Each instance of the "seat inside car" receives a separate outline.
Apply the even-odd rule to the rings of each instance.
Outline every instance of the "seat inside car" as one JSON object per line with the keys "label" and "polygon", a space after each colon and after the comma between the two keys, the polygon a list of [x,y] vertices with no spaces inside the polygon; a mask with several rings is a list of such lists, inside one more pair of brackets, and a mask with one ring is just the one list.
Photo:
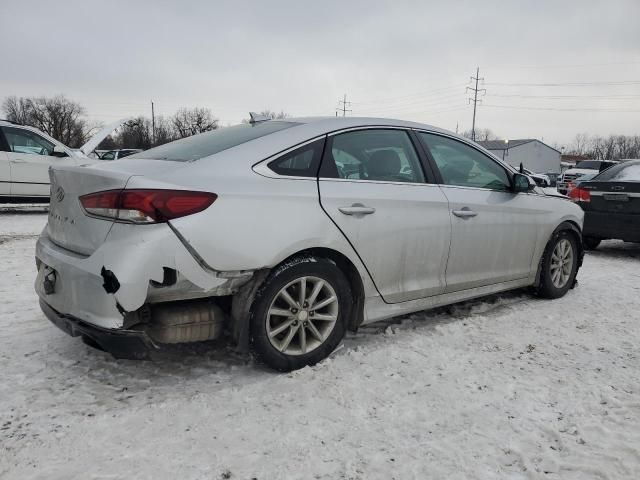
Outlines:
{"label": "seat inside car", "polygon": [[401,160],[397,152],[389,149],[385,149],[374,152],[367,163],[368,179],[373,180],[402,181],[401,169],[402,165]]}

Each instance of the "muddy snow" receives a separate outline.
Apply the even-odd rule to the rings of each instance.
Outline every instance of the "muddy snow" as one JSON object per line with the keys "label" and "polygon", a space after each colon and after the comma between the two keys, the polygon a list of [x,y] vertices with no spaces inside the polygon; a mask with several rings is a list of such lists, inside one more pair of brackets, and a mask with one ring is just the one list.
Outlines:
{"label": "muddy snow", "polygon": [[314,367],[287,374],[275,374],[222,346],[202,346],[174,351],[154,362],[118,361],[60,332],[40,313],[32,286],[35,276],[34,243],[47,218],[44,213],[5,212],[0,215],[0,479],[148,479],[169,478],[192,479],[378,479],[492,479],[640,479],[640,246],[610,241],[586,257],[577,288],[558,301],[543,301],[520,291],[370,326],[347,338],[331,358]]}

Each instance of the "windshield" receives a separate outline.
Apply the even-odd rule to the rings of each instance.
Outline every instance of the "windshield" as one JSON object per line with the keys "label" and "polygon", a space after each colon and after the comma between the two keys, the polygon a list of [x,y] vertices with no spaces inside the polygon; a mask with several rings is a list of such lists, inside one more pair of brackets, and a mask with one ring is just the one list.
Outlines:
{"label": "windshield", "polygon": [[184,162],[197,160],[261,137],[298,125],[298,123],[282,121],[267,121],[255,124],[244,124],[222,128],[178,140],[129,156],[130,159],[145,159],[179,161]]}
{"label": "windshield", "polygon": [[588,161],[581,161],[576,164],[575,168],[582,169],[592,169],[597,170],[600,168],[601,162],[592,160]]}
{"label": "windshield", "polygon": [[616,165],[604,171],[593,179],[599,181],[625,181],[640,182],[640,162],[635,162],[631,163],[625,163]]}

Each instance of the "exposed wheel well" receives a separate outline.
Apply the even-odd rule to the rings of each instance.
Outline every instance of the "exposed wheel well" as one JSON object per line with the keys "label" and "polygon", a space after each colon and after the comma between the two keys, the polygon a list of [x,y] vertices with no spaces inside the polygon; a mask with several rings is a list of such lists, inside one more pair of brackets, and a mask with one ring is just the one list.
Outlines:
{"label": "exposed wheel well", "polygon": [[547,254],[547,246],[551,239],[559,232],[566,231],[572,235],[576,241],[578,248],[578,260],[577,269],[581,267],[584,255],[584,248],[582,240],[582,234],[579,226],[575,222],[567,220],[561,223],[553,232],[549,238],[539,262],[538,268],[536,276],[535,287],[540,286],[542,266],[545,259],[545,255]]}
{"label": "exposed wheel well", "polygon": [[296,258],[307,257],[325,258],[333,261],[346,277],[351,287],[353,297],[353,307],[347,328],[352,331],[356,331],[363,321],[364,317],[364,286],[360,275],[357,269],[347,257],[338,251],[326,248],[319,247],[299,251],[282,260],[279,264],[270,269],[262,269],[254,273],[254,277],[232,297],[231,320],[232,324],[228,327],[241,351],[248,351],[249,341],[249,322],[250,310],[256,294],[262,285],[267,279],[272,271]]}

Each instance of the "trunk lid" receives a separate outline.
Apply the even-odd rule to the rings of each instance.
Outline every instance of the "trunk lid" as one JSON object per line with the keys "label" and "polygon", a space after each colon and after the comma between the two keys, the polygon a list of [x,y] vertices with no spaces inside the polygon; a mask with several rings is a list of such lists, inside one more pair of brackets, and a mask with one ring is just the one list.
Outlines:
{"label": "trunk lid", "polygon": [[87,216],[79,201],[80,196],[94,192],[124,188],[132,174],[128,172],[70,166],[64,167],[50,168],[49,172],[51,187],[51,194],[49,215],[46,230],[49,239],[58,246],[82,255],[91,255],[104,241],[114,221],[95,218]]}
{"label": "trunk lid", "polygon": [[594,212],[607,213],[640,214],[640,182],[592,181],[581,182],[579,187],[589,191],[591,195],[590,201],[583,206],[585,210]]}
{"label": "trunk lid", "polygon": [[87,156],[96,149],[101,142],[115,130],[118,128],[128,120],[128,118],[124,118],[108,125],[103,128],[94,134],[84,145],[80,147],[79,151],[85,156]]}

